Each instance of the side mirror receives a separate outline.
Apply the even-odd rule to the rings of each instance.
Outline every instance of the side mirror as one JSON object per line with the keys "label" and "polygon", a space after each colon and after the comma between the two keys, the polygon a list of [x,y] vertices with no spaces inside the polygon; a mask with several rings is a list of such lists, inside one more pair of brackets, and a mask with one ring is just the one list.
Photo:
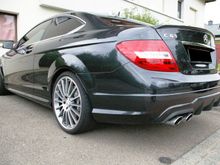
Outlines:
{"label": "side mirror", "polygon": [[14,41],[10,40],[6,41],[4,41],[3,44],[2,48],[9,49],[13,49],[14,47]]}

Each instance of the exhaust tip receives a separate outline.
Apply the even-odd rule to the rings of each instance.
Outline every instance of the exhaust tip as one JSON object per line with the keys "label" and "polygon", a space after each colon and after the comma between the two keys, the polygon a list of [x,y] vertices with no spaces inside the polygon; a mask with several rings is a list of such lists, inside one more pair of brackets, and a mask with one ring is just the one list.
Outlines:
{"label": "exhaust tip", "polygon": [[175,117],[172,119],[166,122],[166,124],[174,126],[177,125],[179,125],[183,119],[183,116],[179,116]]}
{"label": "exhaust tip", "polygon": [[179,125],[181,122],[183,118],[184,117],[181,116],[177,117],[175,121],[175,125]]}
{"label": "exhaust tip", "polygon": [[190,114],[189,114],[185,117],[185,121],[190,121],[192,119],[193,115],[191,112]]}

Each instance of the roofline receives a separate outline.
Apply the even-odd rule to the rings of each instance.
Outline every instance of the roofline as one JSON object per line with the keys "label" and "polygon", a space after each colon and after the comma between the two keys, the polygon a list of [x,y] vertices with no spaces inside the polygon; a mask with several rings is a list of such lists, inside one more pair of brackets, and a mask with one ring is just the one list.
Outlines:
{"label": "roofline", "polygon": [[78,11],[68,10],[70,11],[68,11],[61,13],[58,14],[48,19],[50,19],[55,18],[59,16],[63,16],[70,15],[74,16],[79,17],[82,15],[93,15],[93,16],[106,18],[115,19],[123,21],[127,21],[138,24],[143,25],[152,26],[150,27],[155,26],[149,23],[144,22],[133,19],[123,17],[117,16],[108,15],[95,13],[90,12]]}
{"label": "roofline", "polygon": [[209,24],[205,24],[205,26],[209,26],[216,25],[220,25],[220,23],[214,23],[210,25]]}
{"label": "roofline", "polygon": [[217,0],[205,0],[205,3],[213,2]]}

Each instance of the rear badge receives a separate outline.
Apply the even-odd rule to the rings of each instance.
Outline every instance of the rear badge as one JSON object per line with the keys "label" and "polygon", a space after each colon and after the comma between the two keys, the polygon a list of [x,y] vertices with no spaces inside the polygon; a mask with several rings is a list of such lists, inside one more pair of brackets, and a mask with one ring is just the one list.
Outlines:
{"label": "rear badge", "polygon": [[164,37],[166,38],[177,39],[177,34],[168,33],[164,33]]}

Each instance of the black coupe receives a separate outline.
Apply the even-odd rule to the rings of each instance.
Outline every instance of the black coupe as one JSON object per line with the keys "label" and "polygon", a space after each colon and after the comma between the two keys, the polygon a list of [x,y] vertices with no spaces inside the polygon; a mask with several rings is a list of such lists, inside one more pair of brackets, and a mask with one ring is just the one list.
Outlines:
{"label": "black coupe", "polygon": [[126,123],[141,123],[146,122],[163,123],[174,125],[190,120],[193,115],[198,115],[203,111],[209,110],[220,103],[219,75],[217,71],[217,61],[214,40],[214,36],[207,30],[194,27],[169,25],[153,26],[138,22],[121,18],[102,16],[79,12],[68,12],[48,19],[34,27],[15,44],[11,41],[5,41],[2,46],[11,50],[2,56],[0,63],[0,94],[3,95],[12,92],[52,108],[59,124],[63,130],[69,133],[79,133],[87,130],[93,126],[95,122]]}

